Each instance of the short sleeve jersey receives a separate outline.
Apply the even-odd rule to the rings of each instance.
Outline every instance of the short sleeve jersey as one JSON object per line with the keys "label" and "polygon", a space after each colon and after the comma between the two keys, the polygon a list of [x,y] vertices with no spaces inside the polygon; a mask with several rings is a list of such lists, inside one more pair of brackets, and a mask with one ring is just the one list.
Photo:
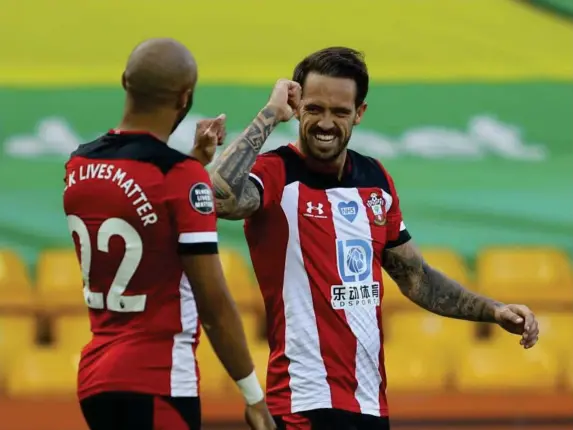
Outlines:
{"label": "short sleeve jersey", "polygon": [[84,300],[88,309],[93,337],[83,351],[79,368],[79,397],[83,398],[105,391],[132,391],[158,395],[194,397],[198,395],[198,376],[195,353],[200,333],[198,314],[191,288],[182,268],[180,254],[204,254],[217,253],[216,219],[209,175],[199,162],[176,151],[149,134],[112,131],[95,141],[78,147],[66,164],[64,208],[82,271]]}
{"label": "short sleeve jersey", "polygon": [[259,190],[261,197],[260,209],[245,222],[245,230],[254,268],[266,305],[271,352],[267,380],[267,398],[272,414],[286,414],[321,408],[334,408],[378,416],[387,414],[382,336],[382,314],[380,305],[384,292],[382,277],[382,250],[408,242],[410,238],[402,219],[398,195],[391,177],[377,160],[349,150],[342,176],[311,170],[295,146],[289,145],[259,156],[249,178]]}

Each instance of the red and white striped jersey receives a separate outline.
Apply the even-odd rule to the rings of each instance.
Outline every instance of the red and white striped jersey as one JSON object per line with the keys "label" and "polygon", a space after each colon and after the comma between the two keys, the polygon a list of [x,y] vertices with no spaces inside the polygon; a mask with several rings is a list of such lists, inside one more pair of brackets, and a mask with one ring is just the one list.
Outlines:
{"label": "red and white striped jersey", "polygon": [[79,367],[78,392],[80,399],[106,391],[124,391],[178,397],[196,397],[198,393],[198,372],[195,353],[200,333],[200,327],[195,299],[182,267],[179,253],[209,254],[217,252],[216,218],[209,176],[200,163],[170,148],[149,134],[111,132],[92,142],[81,146],[72,155],[66,166],[64,207],[84,277],[84,296],[89,313],[93,338],[83,350]]}
{"label": "red and white striped jersey", "polygon": [[255,272],[265,301],[270,352],[267,380],[267,401],[274,416],[322,408],[333,408],[377,416],[387,416],[381,308],[380,303],[384,293],[381,263],[383,249],[407,242],[410,237],[403,223],[397,194],[391,178],[378,161],[349,150],[343,177],[339,180],[336,175],[310,170],[295,146],[289,145],[259,156],[250,177],[262,195],[261,207],[244,225]]}

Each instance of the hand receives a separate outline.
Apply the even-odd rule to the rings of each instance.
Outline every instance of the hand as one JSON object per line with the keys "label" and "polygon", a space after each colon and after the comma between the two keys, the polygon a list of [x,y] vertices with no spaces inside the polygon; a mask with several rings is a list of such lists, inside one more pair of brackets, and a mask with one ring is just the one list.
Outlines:
{"label": "hand", "polygon": [[526,349],[533,347],[537,343],[539,332],[538,323],[532,311],[527,306],[523,305],[510,304],[502,306],[496,308],[495,313],[495,320],[502,328],[511,333],[521,335],[520,344]]}
{"label": "hand", "polygon": [[217,118],[211,119],[204,119],[197,122],[194,145],[190,155],[197,159],[205,166],[211,162],[215,154],[217,146],[222,145],[226,136],[225,122],[226,118],[225,114],[221,114]]}
{"label": "hand", "polygon": [[261,401],[253,405],[246,407],[245,414],[245,419],[251,430],[273,430],[277,428],[265,402]]}
{"label": "hand", "polygon": [[294,111],[297,109],[301,99],[302,90],[300,85],[293,81],[285,79],[280,79],[276,83],[268,102],[266,106],[271,108],[276,112],[277,120],[281,122],[286,122],[290,120],[294,114]]}

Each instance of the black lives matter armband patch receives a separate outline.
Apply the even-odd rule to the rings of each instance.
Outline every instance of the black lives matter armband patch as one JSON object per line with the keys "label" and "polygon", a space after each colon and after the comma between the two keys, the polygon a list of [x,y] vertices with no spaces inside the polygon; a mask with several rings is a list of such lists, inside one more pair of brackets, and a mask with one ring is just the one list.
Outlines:
{"label": "black lives matter armband patch", "polygon": [[189,193],[189,197],[191,205],[195,210],[202,214],[209,214],[214,212],[214,201],[212,191],[208,184],[204,183],[197,183],[192,186]]}

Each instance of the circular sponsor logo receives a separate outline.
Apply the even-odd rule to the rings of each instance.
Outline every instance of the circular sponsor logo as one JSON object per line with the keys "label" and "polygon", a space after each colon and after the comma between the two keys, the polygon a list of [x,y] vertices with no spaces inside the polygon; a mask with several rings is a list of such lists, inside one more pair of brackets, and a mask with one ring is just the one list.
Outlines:
{"label": "circular sponsor logo", "polygon": [[208,184],[204,183],[195,183],[191,188],[189,194],[189,198],[191,205],[194,209],[202,214],[211,214],[214,210],[214,201],[212,191]]}

